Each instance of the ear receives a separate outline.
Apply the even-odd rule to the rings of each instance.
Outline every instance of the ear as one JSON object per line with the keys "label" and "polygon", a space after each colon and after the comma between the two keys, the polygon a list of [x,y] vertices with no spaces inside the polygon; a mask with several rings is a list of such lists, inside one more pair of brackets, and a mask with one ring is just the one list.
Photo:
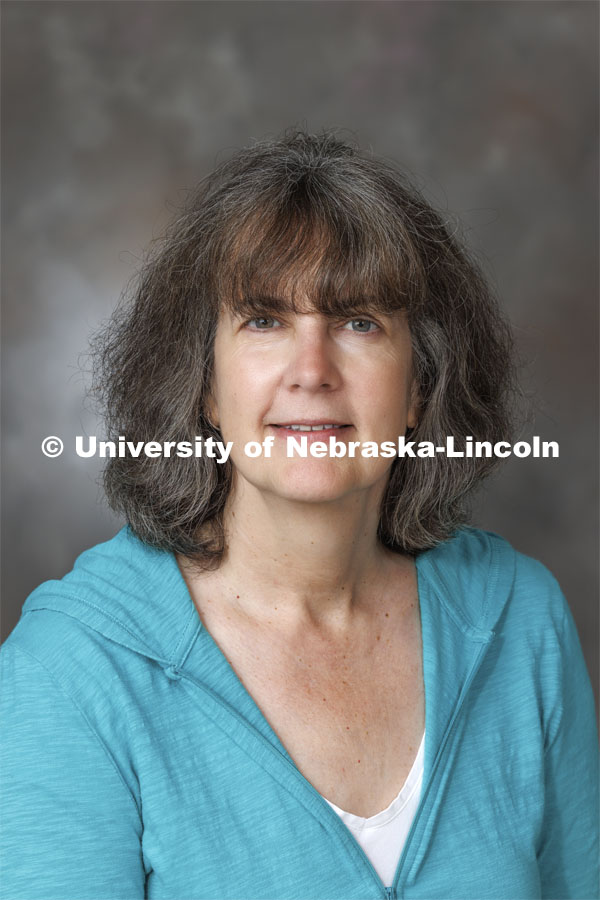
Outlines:
{"label": "ear", "polygon": [[416,379],[413,379],[411,384],[409,396],[409,405],[407,413],[407,427],[412,429],[416,428],[419,418],[421,403],[419,388]]}
{"label": "ear", "polygon": [[206,399],[204,406],[204,416],[212,427],[218,430],[220,426],[217,406],[212,389],[211,389]]}

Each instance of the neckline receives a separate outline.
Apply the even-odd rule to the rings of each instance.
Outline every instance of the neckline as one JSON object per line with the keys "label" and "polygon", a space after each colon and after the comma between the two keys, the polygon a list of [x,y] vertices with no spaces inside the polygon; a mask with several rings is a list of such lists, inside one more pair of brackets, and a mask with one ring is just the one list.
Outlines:
{"label": "neckline", "polygon": [[361,830],[368,828],[380,827],[386,825],[391,821],[405,808],[421,781],[423,772],[425,737],[426,732],[424,731],[418,750],[408,775],[398,794],[385,809],[372,816],[363,817],[353,814],[342,809],[322,795],[324,800],[341,816],[346,824],[356,830]]}
{"label": "neckline", "polygon": [[[429,564],[427,553],[417,555],[414,559],[417,583],[417,600],[419,611],[423,682],[425,697],[425,727],[416,756],[408,776],[398,795],[386,809],[368,818],[363,818],[343,810],[325,798],[301,772],[277,733],[273,728],[255,699],[240,678],[223,650],[205,624],[196,606],[174,553],[169,553],[171,563],[174,568],[179,586],[185,597],[191,613],[187,631],[193,630],[190,641],[181,636],[176,657],[180,660],[174,667],[184,669],[189,656],[196,658],[193,650],[200,651],[202,643],[207,641],[254,713],[250,718],[251,724],[276,747],[293,766],[314,793],[346,820],[354,822],[358,828],[364,823],[383,824],[383,818],[387,820],[389,808],[394,807],[389,818],[402,808],[395,810],[400,797],[407,802],[423,776],[425,766],[429,767],[430,746],[431,736],[425,740],[430,725],[428,664],[427,639],[429,631],[426,620],[430,614],[427,577],[425,573]],[[410,779],[412,790],[407,786]],[[190,669],[195,670],[193,661]]]}

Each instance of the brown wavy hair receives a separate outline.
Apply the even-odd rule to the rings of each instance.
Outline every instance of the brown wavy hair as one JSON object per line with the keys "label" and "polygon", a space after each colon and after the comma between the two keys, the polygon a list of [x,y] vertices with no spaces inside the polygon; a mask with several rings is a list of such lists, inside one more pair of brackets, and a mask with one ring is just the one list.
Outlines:
{"label": "brown wavy hair", "polygon": [[[456,224],[449,225],[400,170],[331,131],[311,134],[295,129],[237,151],[199,184],[162,237],[153,244],[130,292],[125,294],[110,322],[93,340],[94,370],[93,392],[100,401],[109,439],[193,441],[196,436],[222,438],[207,416],[206,407],[212,380],[214,336],[222,307],[258,314],[264,310],[264,297],[278,297],[287,310],[299,310],[298,290],[309,291],[311,309],[334,316],[408,310],[421,412],[410,440],[442,443],[452,434],[458,446],[466,436],[493,442],[512,438],[514,386],[511,333],[479,265],[458,241]],[[211,458],[110,458],[103,477],[110,507],[124,515],[137,537],[154,546],[182,553],[208,569],[219,565],[225,548],[223,512],[232,483],[232,463],[219,464]],[[495,458],[448,458],[439,454],[432,458],[394,460],[382,504],[378,532],[381,542],[392,550],[414,554],[448,538],[468,517],[467,494],[499,461]]]}

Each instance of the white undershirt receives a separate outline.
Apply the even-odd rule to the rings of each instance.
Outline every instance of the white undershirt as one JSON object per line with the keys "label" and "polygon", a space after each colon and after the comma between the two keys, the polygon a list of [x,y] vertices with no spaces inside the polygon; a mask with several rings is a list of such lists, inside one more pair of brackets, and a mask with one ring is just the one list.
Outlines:
{"label": "white undershirt", "polygon": [[404,845],[419,803],[423,773],[423,767],[425,734],[424,734],[415,759],[405,782],[398,795],[387,808],[375,815],[365,818],[344,811],[328,800],[324,798],[351,831],[371,862],[385,886],[391,886]]}

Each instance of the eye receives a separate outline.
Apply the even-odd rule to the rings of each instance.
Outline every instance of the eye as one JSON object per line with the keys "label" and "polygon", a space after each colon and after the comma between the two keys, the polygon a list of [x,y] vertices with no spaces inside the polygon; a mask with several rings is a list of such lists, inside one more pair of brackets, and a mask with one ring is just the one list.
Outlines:
{"label": "eye", "polygon": [[367,334],[377,330],[379,327],[376,323],[369,319],[360,317],[353,319],[346,323],[343,327],[348,328],[356,333]]}
{"label": "eye", "polygon": [[244,323],[244,327],[250,328],[252,330],[268,330],[280,324],[278,320],[271,316],[258,316],[248,320]]}

